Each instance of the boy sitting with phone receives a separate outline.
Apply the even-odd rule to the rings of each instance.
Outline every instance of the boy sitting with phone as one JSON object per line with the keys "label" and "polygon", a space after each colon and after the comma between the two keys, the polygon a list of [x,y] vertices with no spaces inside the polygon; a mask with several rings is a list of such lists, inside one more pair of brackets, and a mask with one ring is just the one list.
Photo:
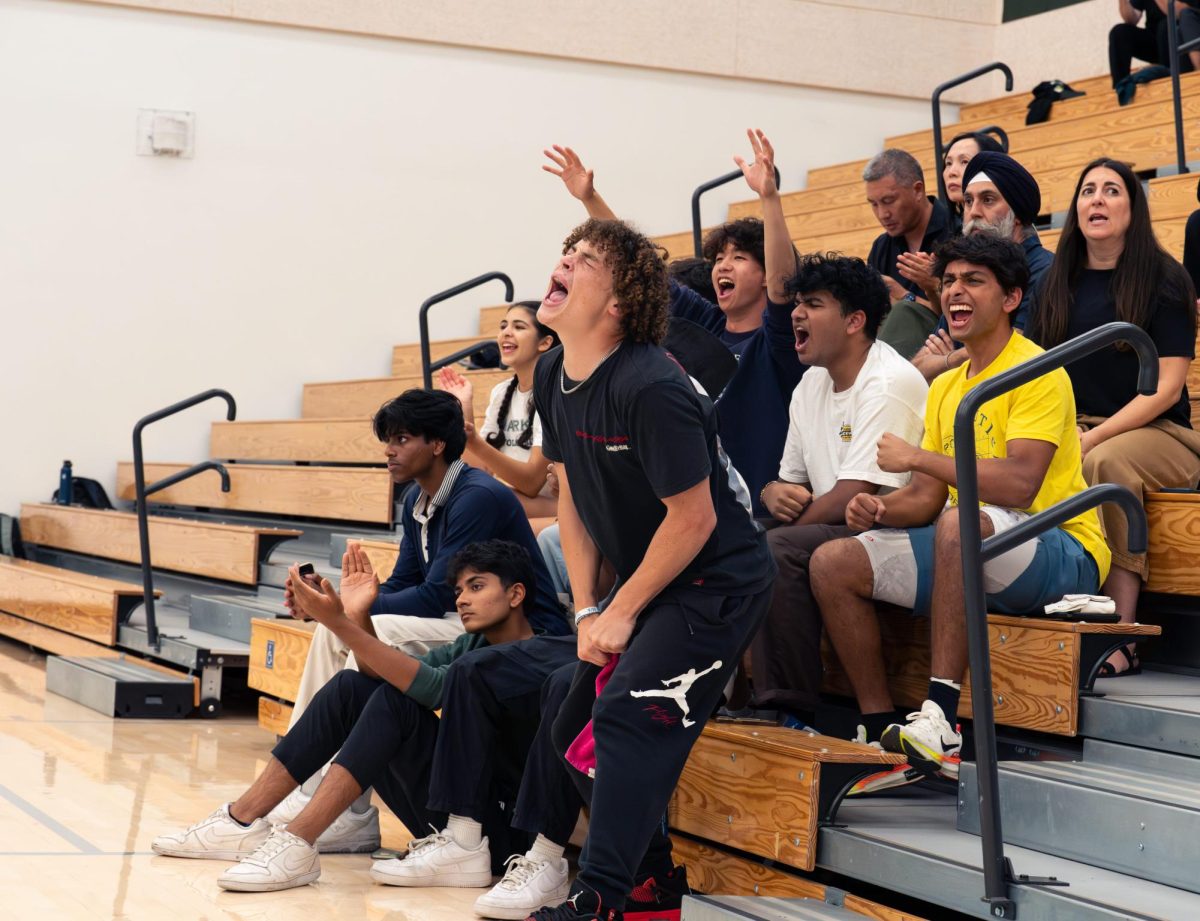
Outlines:
{"label": "boy sitting with phone", "polygon": [[[443,692],[451,664],[472,650],[527,639],[535,635],[525,613],[536,579],[528,551],[512,542],[492,540],[468,545],[449,562],[448,575],[465,633],[453,642],[416,658],[376,638],[346,616],[342,598],[378,592],[378,581],[364,551],[353,543],[344,555],[340,596],[328,580],[302,576],[299,564],[291,568],[289,599],[296,615],[317,621],[336,635],[377,678],[360,671],[342,670],[319,691],[302,717],[275,747],[264,771],[241,797],[185,830],[156,837],[151,848],[159,855],[241,861],[218,876],[218,887],[241,891],[274,891],[313,883],[320,875],[317,840],[365,789],[372,788],[412,832],[445,825],[446,816],[428,810],[430,772],[440,722],[434,711],[443,705]],[[318,772],[333,757],[333,763],[303,811],[287,825],[272,826],[265,816],[301,783]]]}

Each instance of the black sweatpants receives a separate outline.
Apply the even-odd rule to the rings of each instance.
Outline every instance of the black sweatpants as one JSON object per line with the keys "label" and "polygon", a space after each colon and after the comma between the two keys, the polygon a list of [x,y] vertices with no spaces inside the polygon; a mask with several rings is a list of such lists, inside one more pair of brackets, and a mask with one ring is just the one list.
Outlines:
{"label": "black sweatpants", "polygon": [[298,722],[276,746],[272,753],[298,783],[303,783],[331,759],[348,771],[363,790],[373,786],[388,807],[416,838],[429,834],[430,827],[444,828],[446,816],[428,808],[430,773],[440,722],[437,716],[385,681],[368,677],[357,671],[343,669],[318,692]]}
{"label": "black sweatpants", "polygon": [[[1110,70],[1114,87],[1121,79],[1130,76],[1132,59],[1136,58],[1149,64],[1159,64],[1169,67],[1170,57],[1169,47],[1170,43],[1168,22],[1163,17],[1154,29],[1122,23],[1113,26],[1109,34],[1109,50]],[[1180,58],[1180,72],[1190,72],[1192,68],[1190,57],[1185,53]]]}
{"label": "black sweatpants", "polygon": [[755,706],[812,714],[816,710],[822,679],[821,647],[822,619],[809,582],[809,563],[813,552],[824,543],[853,534],[845,525],[804,524],[777,526],[767,532],[767,540],[779,572],[768,614],[750,645]]}
{"label": "black sweatpants", "polygon": [[581,661],[552,728],[554,746],[561,755],[592,719],[596,761],[594,781],[572,767],[567,771],[590,808],[589,834],[581,858],[578,879],[599,893],[605,907],[622,908],[640,866],[669,869],[669,841],[662,832],[662,817],[692,747],[721,697],[722,691],[770,602],[772,586],[755,594],[737,597],[716,596],[691,589],[671,589],[656,598],[640,615],[634,635],[598,698],[594,687],[599,668]]}
{"label": "black sweatpants", "polygon": [[577,661],[576,638],[572,636],[538,637],[525,641],[481,648],[455,661],[447,672],[440,733],[435,749],[428,807],[435,812],[466,816],[487,825],[498,802],[503,802],[504,828],[489,833],[493,858],[526,851],[529,841],[524,832],[538,833],[543,828],[514,824],[522,833],[513,837],[506,832],[512,816],[519,808],[518,790],[531,799],[562,799],[541,787],[547,782],[570,785],[562,769],[547,780],[537,772],[523,784],[541,721],[543,687],[548,677],[561,667],[572,668]]}

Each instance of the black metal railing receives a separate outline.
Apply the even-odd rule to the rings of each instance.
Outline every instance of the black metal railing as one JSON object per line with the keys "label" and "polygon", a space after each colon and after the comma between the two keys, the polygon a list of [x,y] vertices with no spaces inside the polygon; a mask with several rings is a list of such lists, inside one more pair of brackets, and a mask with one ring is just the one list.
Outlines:
{"label": "black metal railing", "polygon": [[502,272],[496,271],[483,274],[433,295],[422,303],[419,313],[419,325],[423,381],[426,388],[432,388],[432,371],[455,362],[485,345],[492,340],[481,340],[476,344],[433,362],[430,355],[430,341],[428,325],[428,312],[433,306],[481,285],[493,280],[502,281],[505,287],[505,302],[511,303],[514,296],[514,285],[509,276]]}
{"label": "black metal railing", "polygon": [[1194,49],[1200,49],[1200,37],[1182,45],[1179,44],[1178,27],[1176,16],[1176,0],[1168,0],[1167,18],[1168,30],[1168,47],[1176,50],[1170,55],[1169,65],[1172,87],[1174,124],[1178,173],[1189,173],[1186,161],[1186,148],[1183,123],[1180,78],[1180,56]]}
{"label": "black metal railing", "polygon": [[144,600],[148,645],[158,651],[161,647],[156,618],[151,553],[148,524],[147,496],[208,470],[215,470],[220,474],[223,492],[230,492],[230,483],[228,472],[222,464],[211,460],[198,463],[146,486],[142,434],[144,429],[153,423],[213,398],[223,399],[227,405],[227,419],[231,421],[236,418],[236,404],[231,394],[221,389],[210,389],[143,417],[136,424],[133,430],[133,456],[136,509],[138,521]]}
{"label": "black metal railing", "polygon": [[1004,854],[998,787],[997,756],[983,563],[1091,508],[1110,501],[1121,506],[1129,522],[1128,545],[1131,553],[1145,552],[1147,541],[1147,523],[1142,505],[1126,488],[1112,484],[1096,485],[1034,515],[1009,530],[983,541],[979,515],[965,512],[979,508],[978,474],[974,450],[961,450],[962,446],[974,446],[975,415],[984,403],[1101,348],[1123,340],[1131,345],[1139,358],[1138,392],[1146,395],[1156,393],[1159,359],[1148,333],[1131,324],[1116,322],[1098,327],[979,384],[967,393],[956,412],[954,428],[958,498],[963,575],[964,600],[970,668],[973,720],[986,900],[991,917],[1014,919],[1015,906],[1008,892],[1009,883],[1035,884],[1049,882],[1028,877],[1017,878]]}
{"label": "black metal railing", "polygon": [[1006,154],[1009,149],[1009,139],[1006,131],[1000,125],[991,125],[978,129],[978,133],[994,135]]}
{"label": "black metal railing", "polygon": [[[691,199],[691,208],[694,256],[702,257],[701,198],[705,193],[737,179],[742,178],[744,174],[741,170],[737,169],[702,184],[693,191]],[[777,189],[781,182],[781,176],[777,165],[774,169]]]}
{"label": "black metal railing", "polygon": [[[1005,91],[1010,92],[1013,87],[1013,76],[1010,68],[1002,62],[993,62],[970,71],[941,84],[935,89],[931,97],[932,116],[935,151],[935,168],[937,175],[938,196],[943,202],[947,200],[946,190],[941,166],[945,152],[942,140],[942,127],[940,107],[940,100],[943,93],[953,88],[968,82],[994,70],[1002,72],[1005,76]],[[1005,135],[1003,143],[1007,150],[1007,136]],[[993,131],[996,126],[991,126],[987,131]]]}

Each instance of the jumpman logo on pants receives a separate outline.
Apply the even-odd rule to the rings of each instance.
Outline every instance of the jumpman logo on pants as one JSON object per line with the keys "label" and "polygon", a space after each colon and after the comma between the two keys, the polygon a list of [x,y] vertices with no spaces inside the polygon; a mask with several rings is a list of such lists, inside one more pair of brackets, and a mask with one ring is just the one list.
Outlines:
{"label": "jumpman logo on pants", "polygon": [[634,690],[630,691],[631,696],[636,698],[649,697],[665,697],[674,700],[683,713],[682,726],[687,727],[695,725],[695,721],[689,720],[690,708],[686,696],[693,684],[700,678],[722,667],[722,661],[717,660],[708,669],[698,672],[693,668],[678,676],[662,680],[663,689],[654,689],[642,691]]}

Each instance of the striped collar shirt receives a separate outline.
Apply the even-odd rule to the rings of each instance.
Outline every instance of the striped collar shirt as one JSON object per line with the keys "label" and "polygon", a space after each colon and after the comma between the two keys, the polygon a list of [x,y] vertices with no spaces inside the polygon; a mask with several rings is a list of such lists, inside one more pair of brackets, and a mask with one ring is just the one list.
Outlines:
{"label": "striped collar shirt", "polygon": [[428,540],[428,526],[435,513],[446,504],[459,475],[467,466],[461,458],[451,463],[437,491],[431,496],[423,490],[414,502],[412,513],[413,519],[420,525],[421,541],[421,553],[425,564],[429,563]]}

